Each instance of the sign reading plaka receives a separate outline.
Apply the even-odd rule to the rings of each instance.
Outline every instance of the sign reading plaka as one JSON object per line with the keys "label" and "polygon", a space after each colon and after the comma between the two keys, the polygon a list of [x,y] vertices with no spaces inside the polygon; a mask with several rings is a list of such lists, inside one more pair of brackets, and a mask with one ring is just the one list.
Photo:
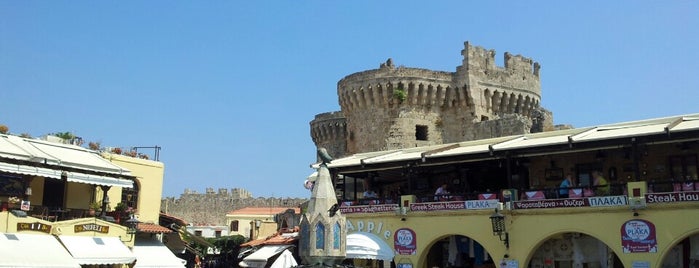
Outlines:
{"label": "sign reading plaka", "polygon": [[651,222],[644,220],[629,220],[622,225],[621,230],[623,253],[638,253],[657,252],[657,243],[655,226]]}
{"label": "sign reading plaka", "polygon": [[397,255],[416,255],[416,233],[412,229],[408,228],[402,228],[397,230],[394,234],[394,249]]}

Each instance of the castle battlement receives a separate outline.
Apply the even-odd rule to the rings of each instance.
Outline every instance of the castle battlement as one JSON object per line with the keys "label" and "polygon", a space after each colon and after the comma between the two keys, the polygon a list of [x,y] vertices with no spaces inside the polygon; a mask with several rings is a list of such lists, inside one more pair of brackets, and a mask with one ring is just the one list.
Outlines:
{"label": "castle battlement", "polygon": [[495,60],[496,51],[492,49],[488,50],[479,46],[472,46],[468,41],[464,43],[464,48],[461,52],[463,56],[462,67],[464,66],[468,67],[467,70],[473,70],[486,72],[501,71],[512,74],[516,73],[521,74],[529,74],[538,78],[540,66],[539,63],[535,62],[530,58],[519,55],[513,55],[509,52],[505,52],[504,57],[504,67],[500,67],[496,65]]}
{"label": "castle battlement", "polygon": [[335,155],[343,155],[360,152],[439,144],[480,138],[486,131],[475,129],[481,126],[495,126],[499,124],[487,124],[475,125],[475,123],[517,115],[526,119],[517,121],[519,125],[510,129],[530,129],[535,132],[553,123],[532,118],[540,112],[541,92],[538,63],[527,57],[504,53],[504,67],[497,66],[495,60],[495,50],[490,50],[465,42],[461,53],[463,57],[462,64],[453,72],[396,66],[390,58],[376,69],[361,71],[346,76],[337,82],[337,93],[342,117],[334,113],[318,115],[311,123],[311,136],[316,145],[325,147]]}
{"label": "castle battlement", "polygon": [[346,120],[343,113],[339,111],[320,114],[315,116],[315,120],[310,122],[311,128],[311,137],[313,141],[317,146],[326,148],[331,155],[335,157],[343,156],[345,149],[344,144],[336,144],[336,140],[342,140],[346,139]]}

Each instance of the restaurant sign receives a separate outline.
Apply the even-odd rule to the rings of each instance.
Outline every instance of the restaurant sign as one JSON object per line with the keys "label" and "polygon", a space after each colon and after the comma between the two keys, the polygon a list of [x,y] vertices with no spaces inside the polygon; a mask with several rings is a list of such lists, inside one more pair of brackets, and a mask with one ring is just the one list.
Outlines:
{"label": "restaurant sign", "polygon": [[436,202],[424,203],[410,203],[410,211],[433,211],[456,210],[469,210],[492,209],[496,209],[499,205],[499,200],[495,199],[489,200],[479,200],[457,201]]}
{"label": "restaurant sign", "polygon": [[383,204],[381,205],[374,205],[356,206],[344,207],[340,207],[340,212],[344,214],[359,213],[365,213],[388,212],[393,212],[398,208],[398,204]]}
{"label": "restaurant sign", "polygon": [[35,222],[31,223],[17,223],[17,231],[38,231],[46,233],[50,233],[52,226],[38,222]]}
{"label": "restaurant sign", "polygon": [[74,225],[74,231],[75,233],[92,231],[93,232],[104,233],[108,233],[109,231],[109,226],[102,225],[96,224],[82,224],[78,225]]}
{"label": "restaurant sign", "polygon": [[692,191],[690,192],[678,192],[658,193],[646,194],[646,203],[663,203],[682,202],[699,201],[699,191]]}
{"label": "restaurant sign", "polygon": [[394,234],[394,249],[396,254],[401,255],[415,255],[417,250],[416,249],[416,232],[409,228],[402,228],[397,230]]}
{"label": "restaurant sign", "polygon": [[572,198],[568,199],[555,199],[533,200],[526,200],[513,202],[514,209],[528,209],[551,208],[561,208],[584,207],[603,207],[624,206],[628,205],[628,200],[626,196],[604,196],[602,197]]}
{"label": "restaurant sign", "polygon": [[621,228],[621,240],[624,253],[646,253],[650,252],[652,253],[657,252],[656,230],[654,224],[648,221],[638,219],[640,220],[630,220],[624,223]]}

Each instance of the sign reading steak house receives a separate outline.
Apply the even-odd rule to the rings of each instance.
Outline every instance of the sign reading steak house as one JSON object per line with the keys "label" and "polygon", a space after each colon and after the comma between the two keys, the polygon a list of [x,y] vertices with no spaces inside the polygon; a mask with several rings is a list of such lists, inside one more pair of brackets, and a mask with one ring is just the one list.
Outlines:
{"label": "sign reading steak house", "polygon": [[658,193],[646,194],[645,199],[646,197],[646,203],[663,203],[678,202],[682,202],[699,201],[699,191],[693,191],[689,192],[678,192]]}

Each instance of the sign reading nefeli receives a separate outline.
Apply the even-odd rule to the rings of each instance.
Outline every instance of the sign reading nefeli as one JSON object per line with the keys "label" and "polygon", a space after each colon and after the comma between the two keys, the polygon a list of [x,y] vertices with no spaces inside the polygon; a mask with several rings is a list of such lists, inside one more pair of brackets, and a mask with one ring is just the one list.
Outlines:
{"label": "sign reading nefeli", "polygon": [[102,225],[90,223],[91,224],[84,224],[74,225],[74,233],[93,231],[91,232],[108,233],[109,231],[109,226]]}

